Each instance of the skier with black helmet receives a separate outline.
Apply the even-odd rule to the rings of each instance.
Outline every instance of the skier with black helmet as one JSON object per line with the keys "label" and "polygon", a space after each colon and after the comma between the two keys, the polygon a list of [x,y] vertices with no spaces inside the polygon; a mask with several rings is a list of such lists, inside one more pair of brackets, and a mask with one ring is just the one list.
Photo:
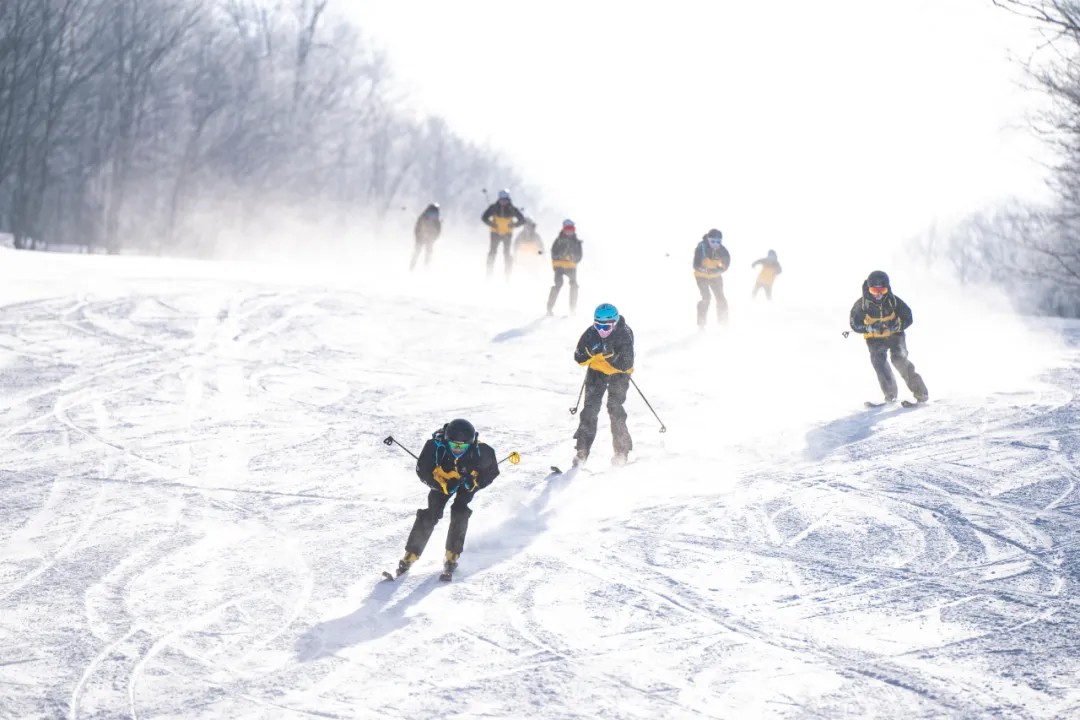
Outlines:
{"label": "skier with black helmet", "polygon": [[482,213],[481,220],[491,229],[490,236],[490,247],[487,259],[487,271],[489,278],[493,271],[496,256],[500,243],[503,247],[505,270],[508,277],[511,273],[513,260],[511,253],[510,245],[514,229],[526,224],[523,212],[513,205],[508,190],[504,189],[499,191],[496,202],[492,204]]}
{"label": "skier with black helmet", "polygon": [[446,540],[443,579],[449,580],[462,553],[471,511],[469,504],[477,491],[490,485],[500,472],[495,452],[491,447],[478,441],[478,433],[469,421],[459,418],[447,423],[426,442],[418,457],[416,468],[417,477],[430,488],[426,508],[417,509],[416,518],[406,544],[406,552],[397,569],[397,577],[405,573],[422,554],[437,522],[442,518],[445,507],[452,497],[450,524]]}
{"label": "skier with black helmet", "polygon": [[625,465],[632,447],[632,441],[626,423],[627,414],[624,407],[634,363],[634,334],[614,305],[605,302],[596,308],[593,322],[581,336],[575,350],[574,358],[577,363],[588,368],[584,384],[584,404],[580,413],[579,427],[574,436],[576,443],[576,453],[573,463],[576,467],[587,459],[597,433],[597,422],[605,390],[608,395],[607,405],[610,419],[614,451],[612,465]]}
{"label": "skier with black helmet", "polygon": [[718,322],[727,322],[728,308],[723,288],[723,273],[728,269],[731,260],[729,251],[722,244],[722,232],[714,227],[705,234],[695,248],[693,263],[694,275],[701,297],[697,307],[697,323],[700,329],[704,329],[710,301],[710,292],[715,296]]}
{"label": "skier with black helmet", "polygon": [[569,305],[571,314],[575,311],[578,295],[578,286],[576,274],[576,267],[583,257],[582,240],[577,237],[575,223],[570,219],[564,219],[559,235],[554,242],[551,249],[551,256],[554,275],[554,283],[550,290],[547,305],[547,314],[552,316],[555,303],[562,287],[564,275],[569,282]]}
{"label": "skier with black helmet", "polygon": [[925,383],[909,359],[906,345],[905,332],[913,323],[912,311],[904,301],[893,293],[888,275],[883,270],[872,271],[862,285],[862,295],[854,304],[850,312],[849,323],[852,330],[863,334],[870,354],[870,358],[886,402],[895,402],[897,395],[897,383],[888,365],[889,359],[900,374],[918,403],[928,400],[928,393]]}
{"label": "skier with black helmet", "polygon": [[438,203],[430,203],[417,219],[414,229],[415,244],[410,266],[410,271],[414,269],[422,250],[424,253],[424,263],[425,267],[429,265],[431,260],[433,245],[441,233],[440,209]]}

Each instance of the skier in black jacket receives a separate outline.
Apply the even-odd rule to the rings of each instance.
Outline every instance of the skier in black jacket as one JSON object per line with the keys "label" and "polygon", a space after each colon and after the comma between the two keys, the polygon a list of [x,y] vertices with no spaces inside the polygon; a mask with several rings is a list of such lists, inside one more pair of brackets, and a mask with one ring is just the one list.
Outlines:
{"label": "skier in black jacket", "polygon": [[710,291],[715,296],[718,322],[726,323],[728,315],[728,307],[723,288],[723,273],[729,268],[731,260],[730,254],[722,243],[722,232],[714,227],[705,234],[695,248],[693,263],[694,275],[701,297],[697,307],[697,323],[700,329],[704,329],[710,300]]}
{"label": "skier in black jacket", "polygon": [[509,192],[505,189],[499,191],[497,201],[488,207],[481,216],[482,222],[490,227],[490,247],[487,259],[487,271],[489,278],[493,271],[496,255],[501,242],[503,248],[505,271],[507,276],[511,274],[513,260],[510,247],[514,229],[525,224],[525,218],[522,212],[512,204]]}
{"label": "skier in black jacket", "polygon": [[903,300],[892,293],[889,277],[885,272],[878,270],[869,274],[862,286],[862,296],[852,306],[849,319],[851,329],[864,335],[873,365],[886,402],[895,402],[897,395],[897,383],[888,365],[889,358],[918,402],[925,402],[928,398],[928,391],[923,380],[908,357],[904,332],[913,324],[912,311]]}
{"label": "skier in black jacket", "polygon": [[626,423],[627,414],[624,407],[634,363],[634,334],[614,305],[603,303],[596,308],[593,323],[581,336],[575,350],[574,358],[577,363],[588,367],[584,385],[585,399],[580,414],[579,427],[574,436],[576,443],[575,467],[584,462],[588,457],[597,433],[597,423],[604,392],[608,393],[608,406],[614,449],[612,465],[625,465],[632,447],[632,441]]}
{"label": "skier in black jacket", "polygon": [[437,522],[442,518],[445,507],[452,497],[451,516],[446,542],[444,573],[448,577],[456,568],[463,546],[472,510],[468,506],[476,491],[488,487],[500,473],[494,450],[488,445],[478,442],[478,434],[471,422],[458,418],[447,423],[426,442],[418,457],[416,472],[421,481],[430,488],[426,508],[417,510],[416,519],[406,544],[406,552],[397,569],[398,576],[406,572],[423,552]]}
{"label": "skier in black jacket", "polygon": [[414,229],[415,244],[410,266],[410,271],[414,269],[422,250],[424,253],[424,264],[426,268],[430,263],[433,245],[441,233],[440,209],[438,203],[432,203],[421,213],[416,222]]}
{"label": "skier in black jacket", "polygon": [[569,280],[569,305],[571,314],[575,311],[578,295],[578,286],[576,274],[576,267],[583,257],[582,240],[577,237],[575,225],[571,219],[565,219],[562,224],[561,232],[553,244],[551,250],[552,265],[554,273],[554,283],[550,290],[547,305],[547,314],[552,316],[555,303],[562,286],[564,276]]}

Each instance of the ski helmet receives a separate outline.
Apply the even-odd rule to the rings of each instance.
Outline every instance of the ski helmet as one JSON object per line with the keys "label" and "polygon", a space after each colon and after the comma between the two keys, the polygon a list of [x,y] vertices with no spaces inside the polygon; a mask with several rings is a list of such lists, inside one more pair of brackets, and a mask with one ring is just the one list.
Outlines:
{"label": "ski helmet", "polygon": [[568,218],[563,220],[562,225],[562,229],[563,233],[568,234],[574,234],[576,231],[575,222],[571,219]]}
{"label": "ski helmet", "polygon": [[868,274],[867,281],[868,287],[890,287],[890,281],[888,275],[884,271],[876,270]]}
{"label": "ski helmet", "polygon": [[503,189],[498,192],[498,200],[510,200],[510,194],[508,189]]}
{"label": "ski helmet", "polygon": [[715,228],[711,228],[708,232],[705,237],[710,240],[721,241],[723,237],[722,232]]}
{"label": "ski helmet", "polygon": [[478,434],[471,423],[465,419],[457,418],[444,425],[443,436],[455,457],[459,457],[466,452],[468,448],[477,442]]}
{"label": "ski helmet", "polygon": [[769,249],[767,255],[769,258],[776,259],[777,256],[775,251],[771,249]]}
{"label": "ski helmet", "polygon": [[609,303],[603,303],[597,307],[594,313],[594,321],[601,323],[613,323],[619,319],[619,312],[615,306]]}

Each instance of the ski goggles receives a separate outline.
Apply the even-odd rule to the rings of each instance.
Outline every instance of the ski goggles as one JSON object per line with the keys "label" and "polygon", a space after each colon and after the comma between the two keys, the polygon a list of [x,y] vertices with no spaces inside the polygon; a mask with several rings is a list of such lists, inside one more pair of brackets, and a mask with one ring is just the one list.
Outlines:
{"label": "ski goggles", "polygon": [[722,243],[722,238],[708,238],[708,242],[710,246],[715,247],[719,247]]}
{"label": "ski goggles", "polygon": [[888,287],[873,286],[875,287],[869,287],[868,290],[872,295],[876,297],[880,297],[888,293]]}
{"label": "ski goggles", "polygon": [[607,332],[611,331],[617,321],[594,321],[594,327],[599,331],[603,332]]}
{"label": "ski goggles", "polygon": [[463,442],[455,441],[448,441],[447,443],[452,453],[456,455],[461,455],[466,451],[471,443],[467,441]]}

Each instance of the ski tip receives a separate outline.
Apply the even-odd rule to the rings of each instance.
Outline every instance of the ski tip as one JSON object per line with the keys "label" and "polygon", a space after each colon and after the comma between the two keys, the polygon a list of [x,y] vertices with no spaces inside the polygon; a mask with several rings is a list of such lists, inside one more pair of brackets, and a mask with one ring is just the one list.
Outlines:
{"label": "ski tip", "polygon": [[382,579],[385,581],[394,581],[397,579],[390,572],[384,571],[382,573]]}
{"label": "ski tip", "polygon": [[552,465],[551,467],[550,465],[550,470],[554,473],[558,474],[562,474],[562,472],[560,468],[556,466]]}
{"label": "ski tip", "polygon": [[444,573],[439,575],[439,580],[443,582],[448,582],[452,581],[452,574]]}

